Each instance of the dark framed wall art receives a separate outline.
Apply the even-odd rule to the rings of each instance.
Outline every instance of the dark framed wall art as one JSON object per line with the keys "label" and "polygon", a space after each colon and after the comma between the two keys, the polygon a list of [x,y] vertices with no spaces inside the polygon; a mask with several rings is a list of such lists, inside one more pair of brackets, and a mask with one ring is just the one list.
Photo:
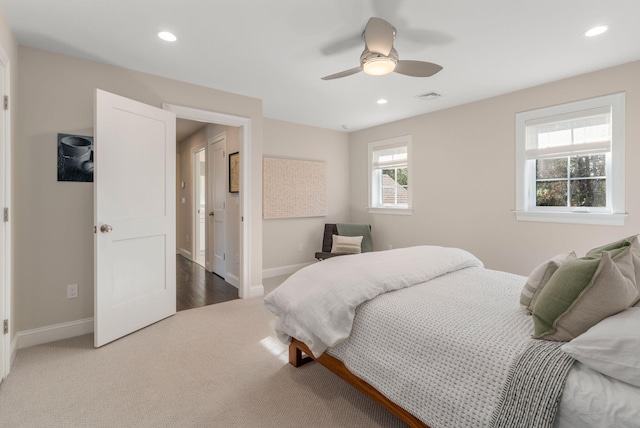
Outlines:
{"label": "dark framed wall art", "polygon": [[57,136],[57,144],[58,160],[57,158],[58,181],[85,182],[93,182],[93,177],[94,165],[93,161],[94,151],[93,137],[59,133]]}

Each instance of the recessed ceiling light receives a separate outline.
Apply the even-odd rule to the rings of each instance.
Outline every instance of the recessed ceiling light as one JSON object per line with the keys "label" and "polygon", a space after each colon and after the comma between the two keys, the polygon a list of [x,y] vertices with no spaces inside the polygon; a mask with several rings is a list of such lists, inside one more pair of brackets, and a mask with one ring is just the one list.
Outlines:
{"label": "recessed ceiling light", "polygon": [[380,99],[376,101],[378,102],[376,103],[381,104],[386,104],[388,101],[385,99]]}
{"label": "recessed ceiling light", "polygon": [[608,30],[608,26],[604,25],[599,25],[601,26],[596,26],[588,30],[583,34],[588,37],[593,37],[601,34],[607,31]]}
{"label": "recessed ceiling light", "polygon": [[170,42],[173,42],[177,40],[177,38],[173,33],[165,31],[162,31],[158,33],[158,37],[162,39],[163,40]]}

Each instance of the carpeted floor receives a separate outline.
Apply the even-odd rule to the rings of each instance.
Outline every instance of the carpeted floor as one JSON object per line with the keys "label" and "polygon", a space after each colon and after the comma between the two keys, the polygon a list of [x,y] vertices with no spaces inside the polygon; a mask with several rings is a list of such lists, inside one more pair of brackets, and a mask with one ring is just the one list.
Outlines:
{"label": "carpeted floor", "polygon": [[93,349],[93,335],[88,335],[19,350],[10,374],[0,386],[0,427],[155,427],[405,427],[403,423],[320,365],[312,363],[297,369],[287,363],[287,347],[277,340],[273,331],[275,317],[263,307],[261,298],[232,301],[185,311],[98,349]]}

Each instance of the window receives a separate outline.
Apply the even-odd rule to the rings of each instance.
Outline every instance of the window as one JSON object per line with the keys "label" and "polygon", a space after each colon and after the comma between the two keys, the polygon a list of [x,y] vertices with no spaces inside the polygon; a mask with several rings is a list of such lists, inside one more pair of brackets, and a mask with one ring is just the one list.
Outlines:
{"label": "window", "polygon": [[370,198],[369,203],[369,213],[411,214],[411,170],[410,166],[411,136],[406,136],[369,143]]}
{"label": "window", "polygon": [[516,184],[517,188],[516,203],[516,219],[526,221],[541,221],[617,225],[624,225],[624,108],[625,100],[624,93],[620,93],[522,113],[516,114]]}

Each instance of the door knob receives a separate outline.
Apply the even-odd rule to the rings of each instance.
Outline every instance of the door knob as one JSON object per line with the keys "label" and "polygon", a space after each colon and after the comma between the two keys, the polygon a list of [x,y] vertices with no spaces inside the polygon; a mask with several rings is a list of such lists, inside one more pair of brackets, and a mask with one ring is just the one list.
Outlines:
{"label": "door knob", "polygon": [[100,231],[103,233],[108,233],[112,231],[113,230],[112,226],[111,226],[107,224],[103,224],[102,226],[101,224]]}
{"label": "door knob", "polygon": [[214,216],[214,212],[213,211],[209,213],[209,216]]}

